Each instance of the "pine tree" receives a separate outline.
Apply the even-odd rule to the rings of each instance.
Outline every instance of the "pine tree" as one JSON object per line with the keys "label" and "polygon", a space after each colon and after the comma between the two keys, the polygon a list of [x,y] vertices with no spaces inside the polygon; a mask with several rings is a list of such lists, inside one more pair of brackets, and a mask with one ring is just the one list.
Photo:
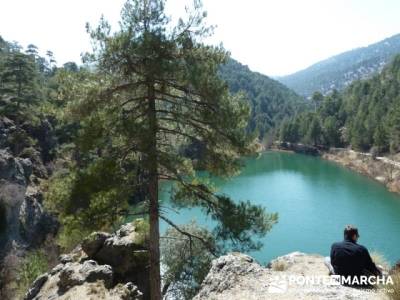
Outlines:
{"label": "pine tree", "polygon": [[323,132],[324,140],[327,146],[339,146],[341,142],[340,139],[340,133],[339,129],[338,122],[334,116],[328,116],[324,121]]}
{"label": "pine tree", "polygon": [[312,101],[314,104],[314,111],[318,111],[317,110],[321,104],[324,99],[324,96],[319,92],[314,92],[314,94],[312,96]]}
{"label": "pine tree", "polygon": [[389,144],[387,136],[386,130],[383,125],[379,124],[375,129],[375,131],[373,137],[373,142],[375,147],[376,145],[378,153],[386,152],[389,147]]}
{"label": "pine tree", "polygon": [[249,152],[249,141],[245,134],[249,110],[241,95],[231,96],[226,85],[218,76],[218,67],[228,59],[228,54],[220,47],[205,46],[200,40],[211,32],[201,24],[205,14],[196,0],[193,11],[188,11],[186,20],[181,19],[174,28],[164,12],[164,0],[128,0],[122,11],[121,30],[110,35],[110,26],[103,19],[96,30],[88,29],[96,45],[94,53],[87,55],[86,59],[94,63],[99,75],[98,82],[89,87],[86,98],[79,102],[76,113],[82,120],[81,140],[86,144],[87,150],[105,156],[109,155],[104,147],[110,144],[119,144],[113,150],[113,158],[123,167],[129,158],[134,158],[145,175],[147,191],[147,206],[145,213],[149,213],[150,233],[150,279],[151,299],[161,299],[159,234],[159,218],[161,218],[182,234],[199,240],[213,253],[213,247],[199,237],[190,235],[162,214],[158,197],[159,181],[164,179],[176,182],[171,201],[177,206],[201,206],[205,212],[219,223],[214,233],[217,237],[231,242],[234,248],[257,249],[260,245],[252,241],[252,236],[265,234],[276,221],[276,214],[266,214],[262,207],[252,205],[248,202],[234,202],[228,197],[216,194],[214,189],[197,177],[191,160],[182,156],[179,150],[182,146],[197,142],[205,145],[201,165],[213,175],[232,175],[240,170],[239,156]]}
{"label": "pine tree", "polygon": [[16,117],[26,111],[26,109],[37,103],[38,97],[38,87],[37,83],[38,75],[35,63],[33,58],[18,51],[14,50],[14,51],[7,53],[2,63],[2,69],[0,72],[1,85],[0,86],[0,93],[3,97],[3,104],[1,108],[6,114]]}
{"label": "pine tree", "polygon": [[311,144],[315,146],[319,144],[321,140],[321,136],[322,130],[318,117],[314,117],[312,121],[306,136],[306,141]]}
{"label": "pine tree", "polygon": [[389,131],[390,139],[390,152],[393,153],[397,153],[400,149],[400,97],[395,98],[395,103],[389,115],[389,121],[390,127]]}

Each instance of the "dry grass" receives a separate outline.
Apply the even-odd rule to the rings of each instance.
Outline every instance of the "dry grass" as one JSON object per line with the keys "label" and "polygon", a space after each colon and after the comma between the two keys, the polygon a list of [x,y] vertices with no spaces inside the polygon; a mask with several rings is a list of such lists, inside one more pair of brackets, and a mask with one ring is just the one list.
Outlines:
{"label": "dry grass", "polygon": [[[393,285],[382,285],[378,287],[390,291],[386,293],[389,299],[394,300],[400,300],[400,269],[397,269],[394,273],[390,273],[390,275],[393,281]],[[382,266],[387,272],[390,268],[390,265],[383,255],[378,252],[374,251],[370,254],[370,255],[375,264]]]}
{"label": "dry grass", "polygon": [[284,271],[288,269],[288,265],[287,262],[286,262],[282,260],[277,260],[279,261],[275,261],[272,265],[273,266],[271,266],[274,271]]}
{"label": "dry grass", "polygon": [[373,261],[376,265],[378,265],[382,266],[384,270],[388,271],[390,267],[390,265],[389,263],[384,256],[380,253],[376,251],[372,251],[370,255]]}
{"label": "dry grass", "polygon": [[389,298],[392,300],[400,300],[400,269],[393,274],[391,276],[393,280],[393,285],[392,290],[393,288],[393,293],[388,294]]}

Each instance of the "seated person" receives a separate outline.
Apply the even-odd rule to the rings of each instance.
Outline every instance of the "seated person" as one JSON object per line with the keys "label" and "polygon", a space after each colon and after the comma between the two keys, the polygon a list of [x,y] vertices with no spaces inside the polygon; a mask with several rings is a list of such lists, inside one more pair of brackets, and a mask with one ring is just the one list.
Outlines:
{"label": "seated person", "polygon": [[359,237],[357,228],[351,225],[347,225],[344,230],[344,240],[341,242],[334,243],[331,248],[330,259],[325,262],[329,269],[331,274],[346,276],[381,276],[382,274],[378,267],[373,262],[366,247],[365,247],[356,243]]}

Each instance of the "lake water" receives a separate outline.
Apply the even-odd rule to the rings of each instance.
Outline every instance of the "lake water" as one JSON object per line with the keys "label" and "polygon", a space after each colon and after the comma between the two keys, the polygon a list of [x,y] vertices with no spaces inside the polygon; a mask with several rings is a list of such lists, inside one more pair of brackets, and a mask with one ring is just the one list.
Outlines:
{"label": "lake water", "polygon": [[[228,180],[214,179],[214,183],[218,188],[220,193],[225,193],[237,200],[250,200],[254,203],[264,205],[269,212],[279,212],[279,221],[262,240],[264,246],[260,251],[249,253],[261,263],[265,263],[278,256],[297,251],[329,255],[331,243],[342,239],[344,226],[349,223],[358,226],[360,234],[359,243],[364,245],[371,251],[379,251],[392,263],[400,259],[400,196],[387,191],[384,186],[372,180],[331,162],[315,157],[297,154],[277,152],[267,152],[256,158],[247,158],[241,174]],[[169,218],[177,224],[184,224],[194,220],[201,225],[212,227],[212,222],[197,208],[192,209],[182,209],[178,212],[167,210]],[[164,184],[160,195],[167,205],[169,196],[169,184]],[[165,232],[167,224],[161,222],[161,232]]]}

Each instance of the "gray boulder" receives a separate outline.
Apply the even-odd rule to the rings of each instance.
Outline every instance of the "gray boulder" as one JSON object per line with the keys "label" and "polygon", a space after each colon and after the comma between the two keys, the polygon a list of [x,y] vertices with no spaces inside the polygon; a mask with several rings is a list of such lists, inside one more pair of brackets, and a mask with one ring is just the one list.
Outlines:
{"label": "gray boulder", "polygon": [[27,185],[29,178],[30,174],[24,172],[32,169],[28,167],[29,164],[27,160],[23,159],[16,158],[9,153],[8,151],[4,150],[0,150],[0,179],[5,181],[23,185]]}
{"label": "gray boulder", "polygon": [[75,262],[57,265],[51,272],[42,275],[37,278],[25,296],[24,300],[55,299],[89,299],[142,300],[142,294],[134,284],[130,282],[124,284],[120,283],[113,285],[113,271],[111,266],[105,265],[98,265],[96,261],[89,260],[82,263]]}
{"label": "gray boulder", "polygon": [[25,297],[25,299],[33,299],[39,292],[42,287],[46,282],[49,278],[49,275],[46,273],[37,278],[33,283],[32,286],[27,293]]}
{"label": "gray boulder", "polygon": [[[253,259],[247,255],[237,253],[233,253],[220,257],[213,261],[211,269],[202,284],[200,291],[194,298],[194,300],[207,300],[211,299],[216,300],[237,300],[248,299],[267,300],[271,299],[278,300],[284,300],[301,299],[306,300],[323,299],[364,300],[387,299],[383,293],[378,290],[372,293],[368,290],[349,287],[336,284],[325,284],[317,282],[306,285],[302,283],[301,279],[310,278],[315,276],[329,280],[328,270],[324,264],[324,257],[319,255],[294,252],[283,256],[279,257],[270,262],[269,267],[264,267],[259,264]],[[290,278],[297,278],[301,280],[290,280]]]}
{"label": "gray boulder", "polygon": [[106,240],[111,237],[111,235],[105,232],[93,232],[93,233],[83,240],[82,245],[81,245],[83,250],[88,256],[89,257],[94,257],[94,256],[103,246]]}
{"label": "gray boulder", "polygon": [[80,285],[86,282],[95,282],[98,280],[103,280],[105,288],[111,288],[113,281],[113,271],[110,265],[98,265],[96,261],[88,260],[82,264],[78,263],[68,263],[60,270],[58,286],[62,291],[66,291],[76,285]]}
{"label": "gray boulder", "polygon": [[[116,273],[123,276],[134,268],[145,267],[148,263],[147,249],[144,244],[142,233],[137,232],[136,228],[131,222],[122,226],[116,233],[105,239],[103,245],[99,248],[97,252],[91,255],[87,253],[89,257],[91,257],[99,262],[109,264],[114,267]],[[125,263],[121,264],[121,259]],[[99,238],[103,239],[104,235]]]}
{"label": "gray boulder", "polygon": [[57,232],[59,225],[57,220],[43,209],[42,202],[43,194],[37,187],[32,186],[28,186],[24,200],[21,204],[19,211],[20,233],[22,237],[28,245],[37,245],[43,242],[48,234],[54,234]]}
{"label": "gray boulder", "polygon": [[146,239],[138,228],[144,220],[138,220],[133,223],[126,224],[113,234],[102,232],[94,232],[83,241],[81,245],[75,248],[71,253],[59,256],[60,263],[49,272],[38,278],[26,295],[25,299],[99,299],[147,299],[149,294],[148,281],[148,252],[146,248]]}

